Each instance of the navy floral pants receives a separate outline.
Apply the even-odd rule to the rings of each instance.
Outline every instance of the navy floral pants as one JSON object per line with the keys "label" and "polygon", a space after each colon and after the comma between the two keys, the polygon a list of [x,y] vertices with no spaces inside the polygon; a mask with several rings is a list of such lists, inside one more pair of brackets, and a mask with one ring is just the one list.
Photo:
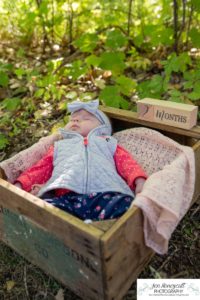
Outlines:
{"label": "navy floral pants", "polygon": [[62,196],[56,197],[49,197],[49,199],[47,194],[43,199],[47,202],[83,220],[87,220],[87,219],[95,221],[110,219],[118,218],[127,211],[131,204],[133,200],[131,196],[116,192],[108,192],[92,193],[88,195],[84,194],[78,194],[74,192],[70,192]]}

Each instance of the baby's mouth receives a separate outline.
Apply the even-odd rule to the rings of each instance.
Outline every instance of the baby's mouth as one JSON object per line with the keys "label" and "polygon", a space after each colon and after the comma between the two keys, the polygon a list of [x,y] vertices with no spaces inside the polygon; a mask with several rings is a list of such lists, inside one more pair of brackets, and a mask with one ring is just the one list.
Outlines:
{"label": "baby's mouth", "polygon": [[79,127],[79,126],[74,124],[74,125],[71,126],[71,129],[78,129]]}

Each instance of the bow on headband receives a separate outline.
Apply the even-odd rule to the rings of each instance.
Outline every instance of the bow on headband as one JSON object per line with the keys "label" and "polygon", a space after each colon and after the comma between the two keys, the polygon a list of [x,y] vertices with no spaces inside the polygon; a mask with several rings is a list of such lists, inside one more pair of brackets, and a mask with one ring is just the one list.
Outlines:
{"label": "bow on headband", "polygon": [[96,111],[97,112],[99,104],[99,100],[92,100],[94,101],[87,102],[75,101],[71,103],[68,104],[68,108],[69,112],[71,112],[72,113],[77,111],[83,109],[95,115]]}

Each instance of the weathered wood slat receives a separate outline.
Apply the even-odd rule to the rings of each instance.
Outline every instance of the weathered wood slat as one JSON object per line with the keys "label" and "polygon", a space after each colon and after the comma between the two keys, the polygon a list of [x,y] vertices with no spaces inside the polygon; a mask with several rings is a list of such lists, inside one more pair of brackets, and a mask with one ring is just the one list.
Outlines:
{"label": "weathered wood slat", "polygon": [[153,255],[153,251],[144,245],[143,224],[143,219],[141,211],[138,208],[134,207],[124,215],[113,225],[111,229],[107,231],[101,239],[102,254],[102,261],[104,272],[104,276],[106,295],[106,300],[115,300],[122,299],[132,282],[136,279],[138,275]]}

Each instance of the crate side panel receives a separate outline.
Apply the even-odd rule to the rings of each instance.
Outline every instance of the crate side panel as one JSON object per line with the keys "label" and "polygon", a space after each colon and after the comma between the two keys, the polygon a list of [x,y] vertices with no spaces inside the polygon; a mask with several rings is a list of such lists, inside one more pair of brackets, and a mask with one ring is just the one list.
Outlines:
{"label": "crate side panel", "polygon": [[31,262],[35,264],[45,271],[46,273],[51,275],[68,287],[78,295],[85,299],[103,299],[102,290],[100,287],[101,278],[101,274],[99,274],[98,266],[89,258],[81,253],[81,248],[75,249],[65,243],[54,235],[33,223],[27,218],[19,214],[13,212],[8,209],[1,206],[1,225],[2,239],[5,243]]}
{"label": "crate side panel", "polygon": [[[89,224],[85,224],[81,221],[53,207],[46,207],[45,202],[23,191],[19,190],[15,192],[16,188],[0,179],[0,238],[23,256],[62,282],[68,287],[85,299],[103,299],[102,266],[101,267],[100,244],[99,238],[103,232]],[[28,199],[22,198],[23,193]],[[56,256],[55,248],[59,254]],[[59,268],[56,267],[59,260]],[[62,254],[65,253],[63,259]]]}
{"label": "crate side panel", "polygon": [[28,218],[33,222],[59,237],[59,238],[67,243],[69,243],[73,246],[81,245],[81,249],[83,254],[90,255],[94,257],[98,255],[99,243],[99,237],[104,233],[99,229],[94,227],[90,224],[86,224],[80,220],[69,214],[24,191],[18,189],[11,184],[0,179],[0,204],[14,212],[24,215]]}
{"label": "crate side panel", "polygon": [[111,300],[116,300],[121,299],[126,293],[135,279],[137,278],[140,273],[150,260],[154,253],[151,249],[145,246],[143,234],[143,220],[141,211],[135,207],[133,210],[128,212],[119,220],[119,224],[102,237],[102,246],[105,287],[106,299]]}

